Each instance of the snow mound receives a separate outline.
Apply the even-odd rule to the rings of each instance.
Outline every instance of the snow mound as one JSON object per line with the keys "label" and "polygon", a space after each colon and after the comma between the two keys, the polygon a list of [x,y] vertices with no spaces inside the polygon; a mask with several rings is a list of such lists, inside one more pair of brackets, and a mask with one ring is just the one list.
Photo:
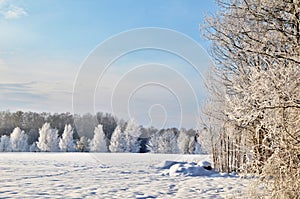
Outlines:
{"label": "snow mound", "polygon": [[183,163],[181,162],[175,161],[171,161],[167,160],[157,165],[156,166],[157,169],[170,169],[173,165]]}
{"label": "snow mound", "polygon": [[171,176],[211,176],[212,174],[216,174],[217,172],[210,170],[205,169],[203,166],[196,165],[195,163],[189,163],[183,162],[181,163],[175,164],[172,166],[170,168],[167,172],[168,175]]}
{"label": "snow mound", "polygon": [[198,164],[197,165],[204,168],[204,169],[208,170],[212,170],[212,167],[210,162],[206,161],[201,161],[203,162],[198,162]]}
{"label": "snow mound", "polygon": [[191,162],[184,162],[170,161],[166,161],[161,164],[159,168],[161,169],[165,169],[167,170],[162,173],[162,175],[175,176],[199,176],[218,177],[232,177],[234,176],[228,174],[222,173],[220,173],[216,171],[211,167],[211,163],[207,161],[197,162],[199,163]]}
{"label": "snow mound", "polygon": [[197,163],[198,166],[205,167],[211,167],[211,163],[207,161],[201,161]]}

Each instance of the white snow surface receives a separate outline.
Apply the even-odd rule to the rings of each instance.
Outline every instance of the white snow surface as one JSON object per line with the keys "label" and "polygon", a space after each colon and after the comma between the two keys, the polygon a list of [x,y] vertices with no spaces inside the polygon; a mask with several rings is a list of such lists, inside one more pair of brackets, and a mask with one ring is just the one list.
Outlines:
{"label": "white snow surface", "polygon": [[[241,197],[248,181],[234,176],[220,174],[213,171],[204,170],[198,162],[210,161],[211,157],[207,155],[152,154],[124,153],[44,153],[0,153],[0,198],[112,198],[229,198],[233,196],[237,199]],[[185,175],[190,172],[197,175]]]}

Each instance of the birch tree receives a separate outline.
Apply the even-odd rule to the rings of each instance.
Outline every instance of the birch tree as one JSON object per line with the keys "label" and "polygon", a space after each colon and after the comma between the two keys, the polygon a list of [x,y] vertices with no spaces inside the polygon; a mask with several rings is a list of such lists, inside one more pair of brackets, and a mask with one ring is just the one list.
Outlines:
{"label": "birch tree", "polygon": [[[256,172],[264,177],[272,198],[295,198],[299,195],[300,185],[300,128],[300,74],[299,70],[300,58],[300,4],[299,0],[264,0],[231,0],[223,2],[218,1],[221,8],[219,14],[207,20],[205,36],[212,41],[212,54],[216,62],[217,77],[225,89],[223,97],[225,101],[224,108],[218,111],[223,113],[222,131],[220,135],[220,145],[227,147],[227,155],[219,154],[222,161],[220,166],[236,164],[237,160],[241,165],[237,165],[245,171]],[[245,158],[240,159],[230,154],[235,151]],[[222,170],[229,168],[225,166]],[[215,101],[211,101],[213,106]],[[272,177],[272,181],[268,180]]]}

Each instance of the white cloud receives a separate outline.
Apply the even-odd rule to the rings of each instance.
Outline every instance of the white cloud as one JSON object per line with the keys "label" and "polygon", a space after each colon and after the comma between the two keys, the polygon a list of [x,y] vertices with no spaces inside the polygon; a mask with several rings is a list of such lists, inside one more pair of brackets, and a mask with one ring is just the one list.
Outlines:
{"label": "white cloud", "polygon": [[26,11],[23,8],[19,7],[12,5],[14,6],[10,6],[10,9],[9,9],[3,13],[5,19],[15,19],[19,18],[23,16],[27,16],[28,15]]}
{"label": "white cloud", "polygon": [[29,15],[28,14],[24,8],[11,4],[8,0],[0,0],[0,12],[2,16],[6,19],[16,19],[25,16]]}

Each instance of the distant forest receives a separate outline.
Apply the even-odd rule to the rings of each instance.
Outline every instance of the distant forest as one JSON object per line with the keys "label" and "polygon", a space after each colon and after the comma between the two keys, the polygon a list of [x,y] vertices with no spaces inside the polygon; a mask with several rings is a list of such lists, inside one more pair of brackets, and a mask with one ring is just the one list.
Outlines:
{"label": "distant forest", "polygon": [[[102,125],[104,135],[107,143],[106,145],[108,149],[109,147],[113,133],[118,125],[121,132],[125,132],[128,122],[118,118],[112,114],[99,112],[95,115],[89,113],[81,115],[74,115],[70,113],[47,113],[25,112],[19,111],[15,112],[3,111],[0,114],[0,137],[5,136],[10,136],[16,127],[18,127],[26,134],[28,146],[32,145],[38,141],[40,134],[39,132],[45,123],[49,123],[52,129],[57,129],[58,138],[61,138],[66,125],[71,125],[73,132],[73,139],[75,144],[83,137],[92,140],[94,136],[95,128],[98,124]],[[164,129],[157,129],[153,127],[146,128],[140,125],[138,127],[140,148],[139,152],[148,152],[150,151],[160,153],[199,153],[199,143],[197,141],[198,134],[196,130],[192,129],[187,130],[174,128]],[[176,141],[172,144],[172,139]]]}

